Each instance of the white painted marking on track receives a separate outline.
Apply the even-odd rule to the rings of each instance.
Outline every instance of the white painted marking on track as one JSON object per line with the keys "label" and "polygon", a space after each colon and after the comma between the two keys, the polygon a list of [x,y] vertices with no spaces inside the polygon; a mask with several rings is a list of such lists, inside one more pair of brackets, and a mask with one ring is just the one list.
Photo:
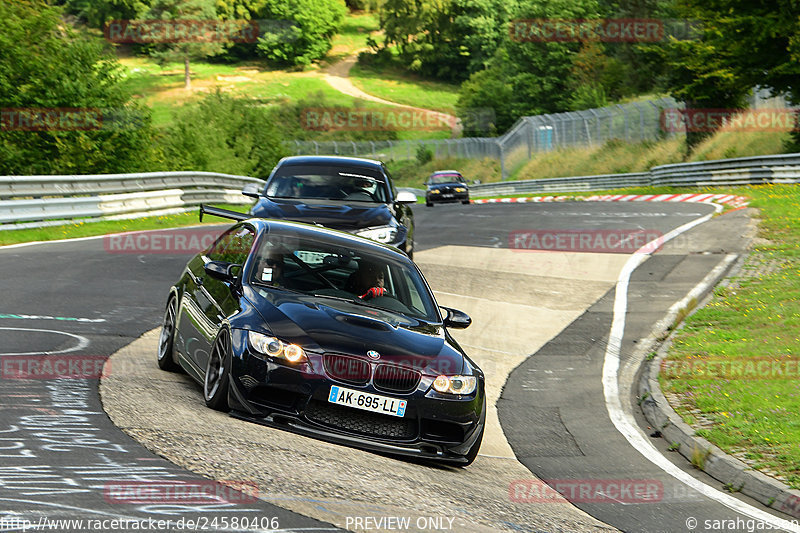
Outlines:
{"label": "white painted marking on track", "polygon": [[93,323],[106,322],[106,319],[81,318],[79,317],[63,317],[44,315],[33,315],[10,313],[0,313],[0,319],[17,319],[40,320],[53,320],[73,322],[78,322]]}
{"label": "white painted marking on track", "polygon": [[[646,244],[629,258],[619,275],[615,292],[612,324],[605,354],[602,377],[605,400],[608,413],[613,424],[632,446],[648,460],[668,474],[706,497],[719,503],[734,511],[769,524],[774,527],[796,532],[800,532],[800,525],[773,515],[741,501],[706,484],[680,469],[661,454],[644,434],[633,419],[624,411],[619,393],[618,376],[620,361],[621,345],[624,334],[627,305],[627,294],[631,273],[651,255],[640,251],[653,246],[655,241]],[[713,214],[709,214],[676,228],[657,240],[666,242],[711,218]],[[716,212],[720,212],[723,206],[716,206]]]}
{"label": "white painted marking on track", "polygon": [[102,239],[114,236],[125,235],[135,233],[139,233],[164,232],[202,227],[209,227],[224,224],[224,222],[220,224],[201,224],[189,226],[182,226],[173,228],[169,228],[148,230],[139,230],[83,237],[63,239],[27,242],[0,246],[0,251],[11,249],[43,244],[52,244],[77,242]]}
{"label": "white painted marking on track", "polygon": [[70,348],[56,351],[22,352],[18,352],[0,353],[0,356],[12,356],[35,355],[52,355],[71,352],[83,349],[90,344],[89,340],[83,336],[56,330],[26,328],[6,327],[0,327],[0,330],[8,330],[21,331],[38,332],[53,333],[68,336],[78,340],[78,344]]}

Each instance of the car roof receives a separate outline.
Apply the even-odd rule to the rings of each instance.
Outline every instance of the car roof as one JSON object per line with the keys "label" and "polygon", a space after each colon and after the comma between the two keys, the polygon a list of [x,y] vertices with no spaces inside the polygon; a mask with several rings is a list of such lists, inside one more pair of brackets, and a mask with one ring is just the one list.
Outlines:
{"label": "car roof", "polygon": [[439,174],[456,174],[461,175],[460,171],[454,170],[441,170],[439,171],[434,171],[431,175],[431,176]]}
{"label": "car roof", "polygon": [[382,166],[382,162],[375,160],[355,157],[333,156],[302,155],[300,156],[292,156],[286,157],[280,160],[277,166],[302,165],[345,165],[370,168],[380,170]]}
{"label": "car roof", "polygon": [[321,226],[297,222],[273,219],[251,218],[242,222],[252,224],[257,230],[270,232],[274,230],[291,232],[302,238],[312,238],[347,247],[378,254],[384,254],[402,258],[411,262],[407,255],[395,247],[390,245],[379,243],[369,239],[343,231],[333,229]]}

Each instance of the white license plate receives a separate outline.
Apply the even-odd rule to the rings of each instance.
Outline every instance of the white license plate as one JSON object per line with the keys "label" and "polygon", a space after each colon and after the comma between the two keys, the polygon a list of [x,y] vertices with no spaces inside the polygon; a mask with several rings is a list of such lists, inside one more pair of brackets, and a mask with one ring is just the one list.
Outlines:
{"label": "white license plate", "polygon": [[328,402],[377,413],[385,414],[399,417],[403,417],[406,411],[407,401],[389,397],[367,393],[336,386],[332,386],[330,392]]}
{"label": "white license plate", "polygon": [[455,195],[453,194],[443,194],[442,196],[445,198],[451,198]]}

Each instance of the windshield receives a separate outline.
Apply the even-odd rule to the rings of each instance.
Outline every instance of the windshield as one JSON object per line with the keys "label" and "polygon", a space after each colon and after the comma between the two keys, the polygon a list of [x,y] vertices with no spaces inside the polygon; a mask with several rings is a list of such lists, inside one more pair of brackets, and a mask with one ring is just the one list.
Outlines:
{"label": "windshield", "polygon": [[297,166],[292,165],[279,168],[267,185],[266,196],[276,198],[313,199],[381,203],[387,202],[388,198],[384,178],[378,173],[366,168],[357,167],[313,166],[315,165]]}
{"label": "windshield", "polygon": [[464,178],[460,174],[453,173],[449,174],[441,174],[430,176],[429,183],[432,184],[459,183],[464,183]]}
{"label": "windshield", "polygon": [[438,321],[436,307],[426,283],[416,269],[410,264],[377,254],[372,254],[357,249],[311,239],[299,239],[293,235],[267,234],[256,252],[250,278],[252,284],[344,301],[432,322]]}

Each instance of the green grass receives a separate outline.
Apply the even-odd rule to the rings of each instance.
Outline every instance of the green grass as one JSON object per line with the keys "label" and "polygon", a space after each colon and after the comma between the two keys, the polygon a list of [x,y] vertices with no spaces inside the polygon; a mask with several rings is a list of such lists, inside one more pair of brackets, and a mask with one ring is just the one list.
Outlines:
{"label": "green grass", "polygon": [[516,180],[557,177],[638,172],[644,172],[657,165],[680,162],[684,148],[683,140],[676,138],[655,142],[628,143],[621,141],[610,141],[600,146],[564,149],[538,153],[510,177]]}
{"label": "green grass", "polygon": [[388,68],[379,70],[374,67],[357,64],[350,70],[350,77],[354,85],[371,95],[387,100],[407,105],[429,109],[433,109],[451,114],[455,114],[455,107],[458,97],[459,86],[455,84],[426,80],[410,74],[401,72]]}
{"label": "green grass", "polygon": [[415,160],[399,160],[386,162],[388,168],[392,175],[396,187],[410,187],[424,189],[423,183],[433,171],[453,169],[459,170],[470,183],[477,178],[483,182],[499,180],[500,168],[499,162],[492,159],[479,159],[444,158],[434,160],[421,165]]}
{"label": "green grass", "polygon": [[331,43],[332,47],[326,59],[329,62],[335,62],[367,48],[367,37],[379,30],[379,22],[376,13],[350,13],[344,20],[340,28],[340,32],[334,36]]}
{"label": "green grass", "polygon": [[[267,70],[255,63],[247,62],[234,65],[209,64],[197,62],[190,65],[193,75],[191,91],[185,91],[183,81],[183,68],[182,64],[172,63],[161,66],[147,57],[122,58],[121,62],[127,69],[126,83],[128,88],[152,109],[154,126],[166,126],[171,122],[173,110],[177,107],[210,92],[218,88],[227,93],[256,100],[265,105],[290,105],[304,99],[324,102],[324,108],[347,108],[358,107],[376,110],[386,113],[397,113],[397,107],[362,100],[344,94],[334,89],[316,72],[294,72]],[[450,137],[450,132],[445,130],[426,130],[411,129],[397,131],[398,140],[433,139],[445,139]],[[318,140],[326,140],[326,135],[322,134]]]}
{"label": "green grass", "polygon": [[686,161],[697,161],[785,153],[784,143],[789,134],[785,132],[719,132],[702,143],[685,159],[685,142],[679,137],[657,141],[648,141],[636,143],[628,143],[618,140],[612,140],[600,146],[562,149],[534,154],[532,159],[521,164],[510,176],[512,180],[621,173],[644,172],[655,166]]}
{"label": "green grass", "polygon": [[[686,319],[669,352],[668,359],[698,369],[712,362],[734,362],[742,364],[764,360],[797,365],[800,354],[800,269],[800,188],[776,185],[735,190],[752,198],[751,205],[761,209],[760,242],[750,257],[746,268],[735,284],[728,288],[718,288],[711,302]],[[677,412],[685,416],[690,409],[698,409],[704,417],[713,421],[713,426],[697,433],[727,452],[737,453],[751,461],[754,467],[777,473],[794,488],[800,488],[800,392],[797,371],[789,379],[772,374],[771,365],[767,370],[744,377],[727,373],[713,379],[703,378],[688,370],[677,376],[661,376],[663,390],[679,394],[682,400]]]}
{"label": "green grass", "polygon": [[[157,216],[123,220],[93,222],[88,219],[78,220],[68,225],[39,228],[0,231],[0,245],[5,245],[36,241],[45,241],[103,235],[112,233],[180,227],[200,224],[198,217],[199,208],[189,212],[181,214]],[[220,204],[219,207],[240,212],[245,212],[249,209],[249,205],[230,205]],[[203,224],[216,224],[225,223],[225,219],[211,216],[205,216]]]}

